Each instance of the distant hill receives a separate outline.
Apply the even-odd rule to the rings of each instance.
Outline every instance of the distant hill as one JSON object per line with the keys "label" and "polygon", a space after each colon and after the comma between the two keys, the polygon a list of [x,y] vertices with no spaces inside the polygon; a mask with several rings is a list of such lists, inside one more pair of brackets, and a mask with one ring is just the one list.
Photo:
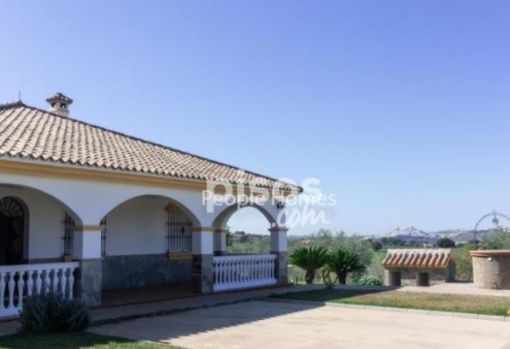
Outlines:
{"label": "distant hill", "polygon": [[431,238],[430,234],[424,231],[418,229],[414,227],[404,228],[405,229],[398,228],[393,230],[386,234],[386,237],[395,238],[404,241],[427,241]]}
{"label": "distant hill", "polygon": [[[474,230],[451,229],[432,232],[427,232],[413,227],[409,227],[403,229],[399,228],[392,230],[384,236],[398,239],[407,242],[421,242],[433,244],[440,238],[445,237],[450,238],[458,244],[461,243],[465,243],[474,239]],[[494,230],[488,229],[486,230],[481,230],[477,231],[477,240],[479,240]]]}

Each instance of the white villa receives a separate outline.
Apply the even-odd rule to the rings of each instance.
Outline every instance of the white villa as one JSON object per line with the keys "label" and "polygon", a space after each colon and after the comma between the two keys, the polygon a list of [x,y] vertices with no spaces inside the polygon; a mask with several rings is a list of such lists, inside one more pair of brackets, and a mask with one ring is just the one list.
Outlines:
{"label": "white villa", "polygon": [[47,111],[18,102],[0,105],[0,318],[17,315],[26,296],[49,291],[61,292],[65,297],[80,297],[90,306],[101,306],[103,292],[114,290],[134,290],[150,286],[192,284],[195,292],[206,293],[287,283],[287,245],[284,200],[268,200],[261,203],[249,201],[248,205],[257,208],[270,221],[271,253],[256,255],[226,255],[226,223],[239,206],[235,203],[217,204],[212,211],[204,202],[204,192],[213,183],[214,193],[224,194],[229,186],[233,186],[236,193],[247,193],[248,189],[259,190],[268,198],[275,198],[272,189],[277,188],[286,195],[301,191],[299,187],[208,159],[89,124],[69,117],[70,98],[59,93],[47,100],[50,105]]}

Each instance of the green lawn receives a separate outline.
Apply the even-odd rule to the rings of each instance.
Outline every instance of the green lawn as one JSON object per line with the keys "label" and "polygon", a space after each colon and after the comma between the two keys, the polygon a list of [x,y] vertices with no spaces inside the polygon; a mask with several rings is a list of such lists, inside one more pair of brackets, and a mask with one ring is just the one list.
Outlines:
{"label": "green lawn", "polygon": [[36,335],[19,334],[10,336],[0,337],[0,349],[178,349],[177,347],[146,342],[142,342],[132,341],[125,339],[104,336],[88,333],[60,333],[56,334]]}
{"label": "green lawn", "polygon": [[412,292],[353,290],[318,290],[278,295],[274,295],[273,298],[278,298],[300,300],[338,303],[360,305],[369,305],[387,307],[430,310],[438,311],[471,313],[476,314],[505,316],[510,306],[510,298],[483,296],[459,295],[448,295]]}

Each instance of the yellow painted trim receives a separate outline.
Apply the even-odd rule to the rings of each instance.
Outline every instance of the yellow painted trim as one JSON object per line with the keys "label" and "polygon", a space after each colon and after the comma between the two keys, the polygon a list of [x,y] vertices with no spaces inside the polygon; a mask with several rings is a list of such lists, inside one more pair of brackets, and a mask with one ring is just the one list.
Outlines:
{"label": "yellow painted trim", "polygon": [[168,258],[171,260],[187,259],[191,259],[192,257],[192,253],[190,252],[176,252],[168,251]]}
{"label": "yellow painted trim", "polygon": [[105,225],[101,225],[97,226],[87,225],[89,226],[75,226],[71,227],[71,230],[76,231],[101,231],[105,229],[106,227]]}
{"label": "yellow painted trim", "polygon": [[166,211],[169,212],[182,212],[182,210],[176,205],[170,202],[169,202],[165,208]]}
{"label": "yellow painted trim", "polygon": [[63,178],[92,181],[113,182],[127,184],[132,184],[145,185],[159,187],[177,187],[189,189],[202,190],[206,189],[206,183],[201,181],[183,180],[161,176],[123,173],[119,171],[89,169],[81,168],[79,169],[66,166],[38,164],[16,161],[0,159],[0,172],[40,177]]}
{"label": "yellow painted trim", "polygon": [[[207,190],[207,182],[204,180],[198,180],[182,179],[157,175],[145,174],[141,173],[135,174],[117,170],[87,168],[81,167],[80,168],[69,165],[54,164],[50,165],[25,161],[0,159],[0,172],[22,175],[41,177],[62,178],[91,181],[112,182],[118,183],[144,185],[156,187],[165,187],[181,188],[199,190]],[[238,186],[228,182],[218,184],[232,185],[236,194]],[[249,187],[244,185],[244,190],[249,194]],[[271,193],[271,188],[257,188],[263,190],[269,190]]]}
{"label": "yellow painted trim", "polygon": [[268,229],[270,233],[271,232],[274,232],[287,233],[289,229],[284,227],[276,227]]}

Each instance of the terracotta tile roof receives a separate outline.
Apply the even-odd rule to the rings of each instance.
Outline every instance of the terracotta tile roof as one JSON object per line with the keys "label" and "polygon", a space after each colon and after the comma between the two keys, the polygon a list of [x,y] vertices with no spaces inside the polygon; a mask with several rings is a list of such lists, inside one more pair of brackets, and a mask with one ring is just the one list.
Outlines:
{"label": "terracotta tile roof", "polygon": [[388,250],[388,253],[382,263],[385,269],[394,268],[447,268],[451,258],[451,249],[400,249],[398,250]]}
{"label": "terracotta tile roof", "polygon": [[[46,163],[58,163],[75,166],[181,178],[194,180],[227,182],[237,184],[247,184],[251,183],[260,187],[271,188],[278,184],[275,179],[247,171],[240,177],[241,169],[171,148],[126,135],[73,119],[64,117],[18,102],[5,104],[0,104],[0,157],[6,157],[39,161]],[[286,189],[296,189],[297,187],[287,184],[281,186]]]}

